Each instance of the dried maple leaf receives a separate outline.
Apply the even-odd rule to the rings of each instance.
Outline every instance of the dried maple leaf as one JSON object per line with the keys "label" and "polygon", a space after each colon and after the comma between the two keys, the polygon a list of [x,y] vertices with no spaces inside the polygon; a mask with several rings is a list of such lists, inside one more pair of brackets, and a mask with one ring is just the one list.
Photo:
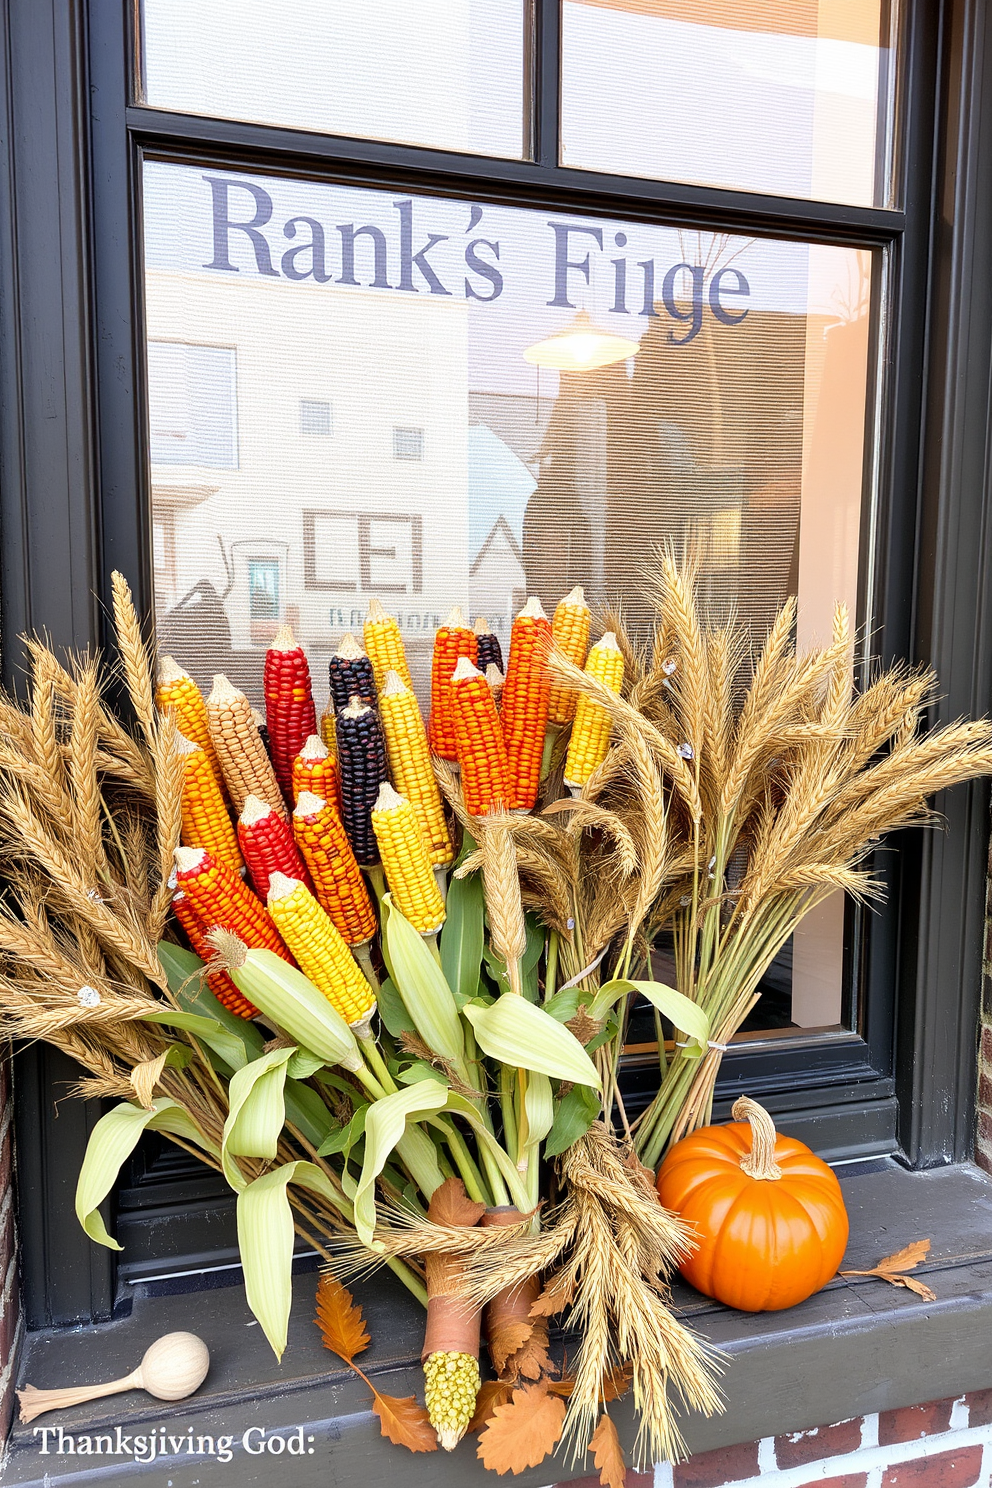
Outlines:
{"label": "dried maple leaf", "polygon": [[472,1227],[477,1224],[485,1212],[485,1205],[471,1200],[468,1196],[461,1178],[451,1177],[443,1182],[433,1195],[428,1208],[428,1217],[432,1222],[444,1225]]}
{"label": "dried maple leaf", "polygon": [[395,1444],[404,1446],[412,1452],[428,1452],[437,1450],[438,1442],[436,1433],[429,1420],[426,1409],[419,1404],[414,1397],[399,1398],[379,1393],[370,1385],[373,1391],[373,1411],[380,1419],[382,1435]]}
{"label": "dried maple leaf", "polygon": [[926,1258],[931,1246],[929,1238],[912,1242],[901,1250],[881,1260],[877,1267],[866,1270],[847,1270],[839,1273],[842,1277],[857,1276],[874,1277],[885,1281],[892,1285],[905,1287],[928,1301],[936,1301],[936,1295],[931,1288],[917,1278],[902,1273],[912,1270]]}
{"label": "dried maple leaf", "polygon": [[322,1272],[318,1282],[316,1297],[317,1315],[315,1321],[320,1329],[324,1346],[350,1365],[356,1355],[368,1347],[371,1340],[366,1328],[361,1308],[353,1300],[352,1295],[334,1275]]}
{"label": "dried maple leaf", "polygon": [[928,1238],[912,1242],[894,1255],[883,1258],[878,1264],[877,1270],[889,1272],[899,1272],[912,1270],[925,1259],[931,1247],[931,1242]]}
{"label": "dried maple leaf", "polygon": [[548,1347],[548,1325],[546,1317],[537,1317],[530,1324],[527,1338],[521,1346],[507,1361],[503,1373],[510,1378],[522,1377],[531,1380],[538,1380],[547,1375],[557,1374],[558,1368],[551,1360]]}
{"label": "dried maple leaf", "polygon": [[530,1308],[530,1317],[548,1316],[555,1315],[571,1304],[575,1293],[575,1281],[566,1271],[559,1271],[544,1288]]}
{"label": "dried maple leaf", "polygon": [[561,1436],[566,1408],[563,1401],[550,1393],[546,1381],[535,1384],[526,1384],[515,1389],[509,1402],[496,1407],[491,1418],[480,1434],[477,1455],[487,1468],[500,1475],[510,1472],[515,1474],[540,1464],[554,1448]]}
{"label": "dried maple leaf", "polygon": [[533,1328],[532,1322],[511,1319],[502,1322],[494,1327],[490,1327],[487,1344],[493,1368],[497,1375],[503,1375],[507,1362],[529,1341]]}
{"label": "dried maple leaf", "polygon": [[626,1477],[626,1464],[616,1428],[611,1418],[604,1411],[589,1443],[589,1448],[593,1454],[595,1466],[599,1471],[601,1488],[624,1488]]}
{"label": "dried maple leaf", "polygon": [[491,1418],[496,1407],[509,1401],[514,1387],[506,1381],[486,1381],[481,1385],[476,1402],[476,1409],[467,1431],[471,1433],[480,1431]]}

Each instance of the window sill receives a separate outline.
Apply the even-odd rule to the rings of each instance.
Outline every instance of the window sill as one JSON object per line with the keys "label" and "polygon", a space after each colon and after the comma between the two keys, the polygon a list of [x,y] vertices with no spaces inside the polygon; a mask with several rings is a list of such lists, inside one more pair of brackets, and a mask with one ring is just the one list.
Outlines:
{"label": "window sill", "polygon": [[[267,1488],[402,1482],[405,1488],[492,1483],[467,1443],[449,1457],[408,1454],[381,1439],[365,1387],[321,1348],[312,1318],[313,1274],[297,1276],[289,1345],[279,1368],[247,1308],[240,1284],[169,1294],[163,1282],[137,1288],[130,1317],[85,1329],[28,1334],[19,1376],[40,1388],[110,1378],[130,1372],[151,1340],[172,1329],[193,1328],[209,1342],[213,1364],[204,1390],[174,1405],[131,1394],[62,1412],[14,1429],[3,1481],[6,1486],[139,1480],[158,1487]],[[783,1313],[748,1315],[722,1309],[680,1286],[675,1300],[695,1327],[731,1357],[723,1380],[729,1407],[719,1419],[685,1421],[688,1442],[694,1452],[823,1425],[868,1412],[891,1409],[992,1386],[988,1341],[992,1310],[992,1180],[970,1164],[911,1174],[888,1159],[840,1171],[853,1229],[845,1267],[868,1268],[915,1238],[932,1238],[931,1257],[917,1274],[926,1275],[939,1300],[928,1304],[907,1290],[869,1279],[837,1280],[801,1306]],[[403,1396],[419,1390],[420,1313],[386,1274],[356,1288],[374,1341],[361,1362],[388,1393]],[[58,1433],[43,1456],[33,1430],[54,1424],[73,1437],[121,1429],[125,1436],[162,1427],[169,1436],[233,1436],[232,1462],[178,1455],[153,1464],[56,1454]],[[310,1453],[280,1459],[245,1452],[241,1435],[252,1427],[288,1436],[300,1424]],[[573,1476],[584,1468],[546,1464],[513,1480],[523,1488]],[[628,1444],[632,1437],[632,1410],[626,1399],[617,1417]]]}

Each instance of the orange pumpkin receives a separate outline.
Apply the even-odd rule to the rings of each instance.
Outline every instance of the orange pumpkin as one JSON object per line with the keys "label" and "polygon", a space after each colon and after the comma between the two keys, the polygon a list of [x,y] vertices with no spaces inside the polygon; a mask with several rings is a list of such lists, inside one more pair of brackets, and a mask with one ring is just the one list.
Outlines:
{"label": "orange pumpkin", "polygon": [[743,1311],[779,1310],[795,1305],[823,1287],[835,1275],[847,1244],[849,1224],[840,1187],[834,1172],[801,1142],[778,1134],[768,1113],[757,1103],[744,1096],[733,1107],[734,1124],[702,1128],[675,1144],[662,1164],[656,1181],[661,1202],[694,1228],[698,1248],[679,1270],[698,1291]]}

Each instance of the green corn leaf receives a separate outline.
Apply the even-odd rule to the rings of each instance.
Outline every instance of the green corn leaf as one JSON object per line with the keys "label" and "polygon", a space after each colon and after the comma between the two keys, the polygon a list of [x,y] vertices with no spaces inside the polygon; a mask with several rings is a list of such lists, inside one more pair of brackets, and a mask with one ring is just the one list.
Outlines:
{"label": "green corn leaf", "polygon": [[[421,1192],[429,1199],[443,1179],[435,1146],[421,1125],[410,1122],[396,1146],[396,1154],[408,1174],[417,1184]],[[423,1083],[420,1088],[426,1088]]]}
{"label": "green corn leaf", "polygon": [[298,1047],[289,1062],[287,1073],[288,1077],[301,1081],[308,1079],[319,1069],[323,1067],[324,1061],[310,1050]]}
{"label": "green corn leaf", "polygon": [[254,949],[249,951],[243,965],[230,971],[235,983],[248,999],[296,1042],[319,1057],[324,1063],[354,1070],[361,1064],[356,1038],[349,1026],[323,995],[301,971],[268,949]]}
{"label": "green corn leaf", "polygon": [[416,1061],[397,1072],[396,1079],[404,1086],[412,1085],[427,1079],[433,1079],[443,1084],[447,1084],[444,1073],[425,1061]]}
{"label": "green corn leaf", "polygon": [[318,1156],[327,1156],[342,1152],[348,1153],[364,1131],[364,1126],[369,1104],[361,1106],[355,1111],[350,1120],[332,1131],[318,1149]]}
{"label": "green corn leaf", "polygon": [[407,1011],[391,977],[386,977],[382,982],[376,997],[380,1017],[389,1034],[398,1039],[403,1032],[416,1032],[414,1023]]}
{"label": "green corn leaf", "polygon": [[572,987],[557,991],[544,1005],[544,1011],[561,1023],[566,1023],[578,1013],[580,1001],[586,994],[579,987]]}
{"label": "green corn leaf", "polygon": [[274,1049],[235,1073],[229,1084],[229,1113],[224,1126],[221,1157],[225,1175],[234,1189],[245,1187],[245,1180],[230,1158],[237,1156],[274,1160],[277,1154],[278,1139],[285,1122],[284,1090],[288,1063],[295,1050],[291,1047]]}
{"label": "green corn leaf", "polygon": [[215,1020],[225,1030],[242,1044],[244,1051],[236,1063],[226,1060],[234,1070],[263,1051],[264,1041],[262,1033],[251,1020],[240,1018],[225,1007],[210,989],[206,980],[204,963],[191,952],[170,942],[162,941],[158,947],[158,957],[166,973],[170,989],[183,1010]]}
{"label": "green corn leaf", "polygon": [[476,874],[465,879],[452,878],[448,888],[446,902],[446,919],[440,938],[440,950],[442,971],[459,1007],[476,994],[484,946],[484,902],[482,882]]}
{"label": "green corn leaf", "polygon": [[286,1121],[298,1130],[316,1148],[325,1140],[333,1126],[333,1118],[316,1090],[309,1085],[289,1077],[293,1061],[291,1060],[287,1070],[287,1077],[284,1094]]}
{"label": "green corn leaf", "polygon": [[551,1129],[554,1119],[554,1101],[551,1082],[547,1075],[532,1071],[528,1076],[524,1099],[524,1105],[528,1121],[528,1149],[538,1148]]}
{"label": "green corn leaf", "polygon": [[601,1103],[596,1095],[587,1087],[575,1084],[558,1102],[552,1126],[544,1145],[544,1156],[549,1159],[565,1151],[588,1130],[591,1125],[600,1115]]}
{"label": "green corn leaf", "polygon": [[77,1182],[75,1204],[77,1217],[87,1235],[96,1242],[117,1251],[123,1247],[107,1233],[99,1208],[116,1181],[121,1167],[136,1146],[143,1132],[149,1130],[171,1133],[216,1155],[216,1149],[205,1137],[184,1109],[168,1096],[152,1100],[151,1110],[123,1101],[99,1120],[91,1132]]}
{"label": "green corn leaf", "polygon": [[623,995],[633,992],[643,995],[680,1031],[684,1033],[689,1044],[685,1051],[688,1057],[699,1057],[706,1051],[710,1037],[710,1020],[700,1006],[674,989],[658,982],[616,979],[604,984],[599,990],[589,1010],[591,1017],[602,1018],[610,1007]]}
{"label": "green corn leaf", "polygon": [[521,1068],[596,1088],[600,1087],[600,1077],[585,1050],[568,1028],[522,997],[504,993],[490,1008],[466,1005],[463,1015],[471,1022],[479,1046],[486,1055],[512,1068]]}
{"label": "green corn leaf", "polygon": [[[446,1086],[432,1081],[424,1081],[371,1103],[365,1122],[365,1158],[355,1194],[355,1227],[359,1237],[371,1249],[381,1249],[381,1243],[373,1240],[376,1219],[375,1181],[393,1150],[399,1146],[407,1134],[407,1122],[435,1113],[444,1107],[449,1092]],[[411,1176],[419,1183],[418,1175],[411,1171]]]}
{"label": "green corn leaf", "polygon": [[465,1058],[464,1040],[456,1001],[440,966],[420,935],[392,903],[391,894],[383,895],[384,917],[384,941],[388,948],[392,979],[417,1032],[434,1052],[449,1062],[467,1083],[469,1078]]}
{"label": "green corn leaf", "polygon": [[156,1024],[180,1028],[190,1033],[220,1057],[232,1071],[242,1069],[255,1054],[249,1055],[244,1041],[229,1032],[218,1020],[195,1013],[162,1007],[143,1015],[143,1020]]}

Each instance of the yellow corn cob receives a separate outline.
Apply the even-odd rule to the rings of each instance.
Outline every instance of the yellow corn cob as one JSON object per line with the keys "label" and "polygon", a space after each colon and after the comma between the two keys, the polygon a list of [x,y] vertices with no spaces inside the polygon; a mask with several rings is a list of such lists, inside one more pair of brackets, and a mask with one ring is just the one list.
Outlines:
{"label": "yellow corn cob", "polygon": [[390,777],[397,790],[413,804],[433,866],[441,866],[453,861],[454,852],[432,763],[426,731],[417,701],[413,693],[397,672],[390,669],[386,674],[379,700],[379,711],[385,737]]}
{"label": "yellow corn cob", "polygon": [[388,671],[395,671],[412,691],[412,683],[405,652],[401,631],[395,618],[386,613],[378,599],[371,598],[363,630],[363,637],[367,654],[372,663],[377,691],[382,691]]}
{"label": "yellow corn cob", "polygon": [[[552,632],[554,643],[576,666],[584,666],[588,647],[591,618],[591,611],[585,602],[583,587],[577,586],[557,604],[552,621]],[[548,721],[552,724],[564,726],[574,718],[578,695],[574,691],[553,682],[551,689]]]}
{"label": "yellow corn cob", "polygon": [[375,1004],[372,988],[359,968],[347,945],[329,917],[303,883],[277,871],[270,875],[267,906],[274,923],[304,973],[348,1024],[354,1025],[367,1019]]}
{"label": "yellow corn cob", "polygon": [[333,698],[330,698],[320,716],[318,727],[320,736],[331,757],[336,759],[336,739]]}
{"label": "yellow corn cob", "polygon": [[191,742],[197,745],[203,750],[212,772],[223,794],[224,778],[210,735],[206,703],[196,683],[168,654],[159,660],[156,694],[156,704],[161,711],[173,708],[180,732]]}
{"label": "yellow corn cob", "polygon": [[[582,787],[605,757],[609,746],[611,719],[605,709],[583,694],[579,694],[564,772],[565,784],[570,787]],[[608,632],[589,652],[585,672],[613,692],[619,693],[624,676],[624,660],[613,632]]]}
{"label": "yellow corn cob", "polygon": [[334,757],[329,749],[317,735],[312,735],[306,741],[293,763],[292,778],[293,799],[294,803],[305,790],[332,803],[339,813],[341,808],[340,782]]}
{"label": "yellow corn cob", "polygon": [[177,743],[177,749],[184,757],[184,776],[182,796],[182,841],[185,846],[205,848],[215,860],[239,873],[243,866],[236,831],[231,821],[223,795],[211,768],[205,751],[197,744],[180,734]]}
{"label": "yellow corn cob", "polygon": [[447,1451],[452,1451],[464,1434],[475,1412],[477,1398],[481,1383],[478,1359],[465,1352],[436,1351],[427,1356],[423,1366],[425,1379],[425,1403],[429,1418],[437,1433],[440,1445]]}
{"label": "yellow corn cob", "polygon": [[422,934],[433,934],[445,920],[445,905],[432,870],[428,849],[421,832],[415,809],[405,797],[397,793],[388,782],[383,782],[371,814],[385,875],[396,906],[407,920]]}
{"label": "yellow corn cob", "polygon": [[217,675],[206,706],[211,738],[224,775],[225,783],[236,811],[240,813],[249,794],[254,794],[267,803],[281,816],[288,817],[282,794],[253,716],[253,711],[245,694],[234,688],[225,676]]}

